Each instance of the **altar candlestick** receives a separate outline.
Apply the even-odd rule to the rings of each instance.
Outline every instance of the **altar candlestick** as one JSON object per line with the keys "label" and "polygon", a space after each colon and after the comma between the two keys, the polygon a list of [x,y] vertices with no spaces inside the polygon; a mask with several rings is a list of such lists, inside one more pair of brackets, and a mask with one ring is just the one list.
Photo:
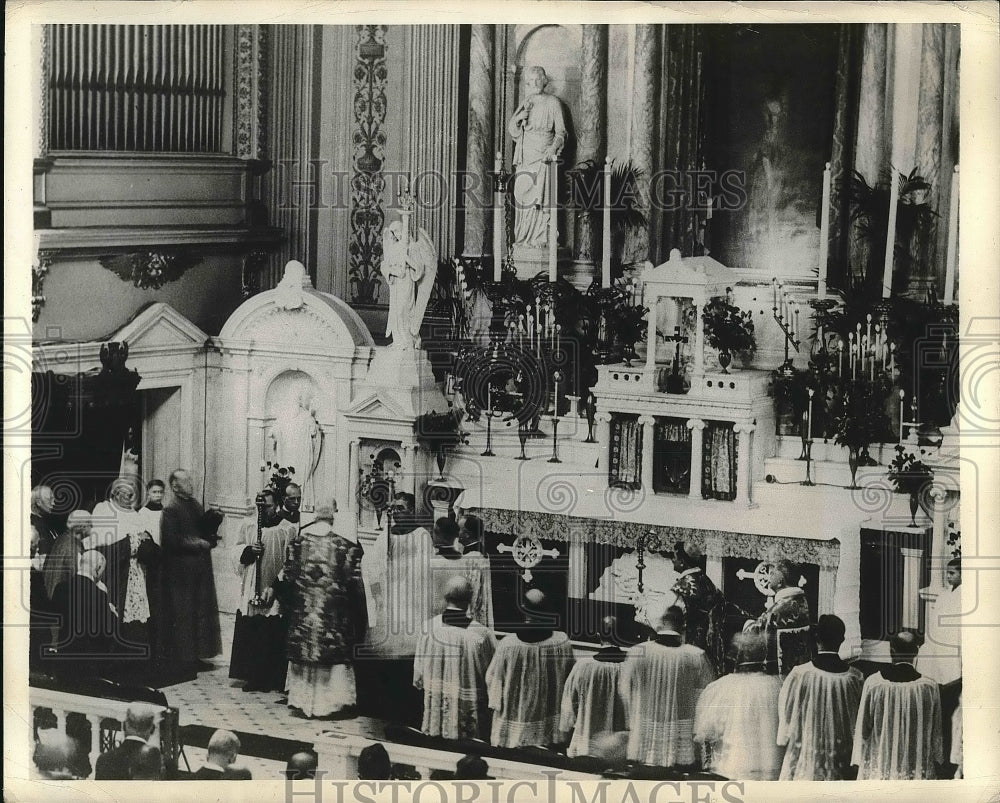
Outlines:
{"label": "altar candlestick", "polygon": [[533,312],[529,305],[527,312],[527,331],[529,348],[534,344],[534,333]]}
{"label": "altar candlestick", "polygon": [[549,180],[550,194],[549,217],[549,281],[553,283],[557,282],[557,208],[556,204],[557,192],[556,184],[557,178],[555,160],[550,160],[549,165]]}
{"label": "altar candlestick", "polygon": [[904,403],[905,391],[900,388],[899,393],[900,404],[899,402],[899,442],[903,443],[903,426],[905,417],[904,410]]}
{"label": "altar candlestick", "polygon": [[553,350],[556,351],[558,350],[559,340],[560,325],[557,324],[553,326]]}
{"label": "altar candlestick", "polygon": [[916,424],[919,421],[917,393],[914,393],[911,401],[912,419],[912,423]]}
{"label": "altar candlestick", "polygon": [[889,343],[889,369],[890,379],[894,375],[895,367],[894,357],[895,353],[895,348],[894,344]]}
{"label": "altar candlestick", "polygon": [[504,211],[504,200],[502,191],[499,184],[499,177],[502,170],[502,153],[496,152],[495,169],[498,183],[494,195],[493,226],[493,246],[494,262],[493,279],[496,283],[501,281],[503,257]]}
{"label": "altar candlestick", "polygon": [[777,283],[777,279],[773,277],[772,281],[773,303],[773,310],[777,313],[778,306]]}
{"label": "altar candlestick", "polygon": [[898,181],[895,166],[899,161],[894,157],[890,168],[891,174],[887,237],[883,275],[882,297],[887,299],[891,296],[892,276],[898,202]]}
{"label": "altar candlestick", "polygon": [[873,349],[871,353],[870,368],[870,381],[874,383],[875,361],[875,354]]}
{"label": "altar candlestick", "polygon": [[946,260],[946,270],[943,303],[950,304],[954,301],[954,287],[957,264],[958,229],[959,193],[959,166],[955,165],[952,178],[949,212],[949,221]]}
{"label": "altar candlestick", "polygon": [[524,316],[519,314],[518,319],[518,347],[523,349],[523,332]]}
{"label": "altar candlestick", "polygon": [[872,316],[869,312],[867,315],[867,342],[870,344],[872,341]]}
{"label": "altar candlestick", "polygon": [[822,205],[821,216],[819,261],[818,272],[818,297],[821,299],[826,297],[826,282],[828,266],[829,234],[830,203],[831,197],[831,166],[828,161],[825,166],[823,177]]}
{"label": "altar candlestick", "polygon": [[553,376],[554,380],[553,407],[553,415],[558,415],[558,404],[559,382],[561,375],[557,370]]}
{"label": "altar candlestick", "polygon": [[611,287],[611,158],[607,157],[605,165],[604,176],[604,201],[602,235],[602,287],[606,289]]}
{"label": "altar candlestick", "polygon": [[800,332],[799,325],[799,309],[797,303],[794,310],[794,331],[796,339],[799,339]]}
{"label": "altar candlestick", "polygon": [[820,348],[824,348],[825,344],[823,333],[823,324],[818,324],[817,340]]}

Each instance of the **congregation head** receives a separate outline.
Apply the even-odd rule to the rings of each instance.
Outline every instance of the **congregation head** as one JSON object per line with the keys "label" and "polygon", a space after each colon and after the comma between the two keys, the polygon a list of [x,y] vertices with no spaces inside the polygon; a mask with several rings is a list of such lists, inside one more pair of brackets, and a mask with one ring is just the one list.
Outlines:
{"label": "congregation head", "polygon": [[136,781],[151,781],[160,780],[163,769],[162,754],[159,748],[151,745],[144,745],[137,752],[130,765],[130,779]]}
{"label": "congregation head", "polygon": [[100,580],[104,573],[106,564],[106,560],[104,556],[101,552],[94,550],[90,550],[85,552],[80,556],[79,563],[79,572],[84,575],[96,581]]}
{"label": "congregation head", "polygon": [[948,561],[946,568],[946,580],[948,585],[952,588],[956,588],[960,585],[962,580],[961,569],[961,558],[955,558]]}
{"label": "congregation head", "polygon": [[434,540],[436,544],[447,546],[454,546],[458,540],[460,531],[458,524],[450,518],[442,517],[435,521],[433,533]]}
{"label": "congregation head", "polygon": [[330,500],[329,503],[317,507],[315,514],[315,521],[322,521],[330,523],[334,523],[338,510],[336,500]]}
{"label": "congregation head", "polygon": [[463,780],[470,781],[487,780],[491,777],[488,775],[489,769],[487,762],[479,756],[473,755],[466,755],[457,762],[454,776],[454,780]]}
{"label": "congregation head", "polygon": [[682,571],[700,566],[703,558],[703,552],[700,546],[692,542],[677,542],[671,555],[674,563],[675,570]]}
{"label": "congregation head", "polygon": [[146,486],[147,502],[158,503],[162,502],[165,492],[165,483],[159,479],[151,479]]}
{"label": "congregation head", "polygon": [[282,504],[286,509],[291,511],[298,510],[301,503],[302,493],[301,488],[298,484],[293,482],[288,484],[285,489]]}
{"label": "congregation head", "polygon": [[814,628],[814,636],[819,647],[828,651],[837,651],[845,639],[846,627],[842,619],[832,614],[825,614],[820,616]]}
{"label": "congregation head", "polygon": [[32,489],[30,500],[31,512],[37,515],[45,515],[53,512],[55,501],[54,493],[51,487],[46,485],[38,485]]}
{"label": "congregation head", "polygon": [[798,587],[801,580],[801,572],[799,566],[791,561],[786,559],[779,559],[771,565],[770,579],[773,588],[777,589]]}
{"label": "congregation head", "polygon": [[416,509],[416,501],[414,495],[406,492],[398,492],[394,498],[394,508],[398,511],[404,512],[412,515]]}
{"label": "congregation head", "polygon": [[155,729],[155,712],[151,707],[138,703],[131,703],[127,709],[123,727],[125,736],[136,736],[148,741]]}
{"label": "congregation head", "polygon": [[386,748],[380,743],[374,743],[361,750],[358,756],[357,770],[359,780],[392,780],[392,765]]}
{"label": "congregation head", "polygon": [[288,780],[306,780],[315,779],[318,767],[318,755],[313,751],[309,750],[295,753],[288,760],[285,771],[285,775]]}
{"label": "congregation head", "polygon": [[38,771],[43,777],[57,779],[69,779],[74,777],[71,767],[74,753],[77,749],[75,741],[66,733],[57,729],[46,729],[38,732],[38,738],[36,742],[33,757],[33,761]]}
{"label": "congregation head", "polygon": [[89,535],[92,528],[92,517],[90,512],[81,509],[71,512],[67,520],[67,529],[74,535],[82,539]]}
{"label": "congregation head", "polygon": [[921,642],[919,635],[915,631],[903,629],[892,635],[889,641],[890,651],[893,663],[901,663],[899,662],[911,663],[917,656]]}
{"label": "congregation head", "polygon": [[473,591],[472,585],[468,579],[460,576],[451,578],[446,585],[444,593],[444,597],[446,604],[453,608],[464,610],[468,608],[472,601]]}
{"label": "congregation head", "polygon": [[743,667],[763,667],[767,657],[767,639],[763,634],[747,632],[736,634],[733,638],[733,643],[736,655],[740,656],[740,662]]}
{"label": "congregation head", "polygon": [[125,509],[133,509],[136,496],[135,486],[132,480],[122,478],[118,478],[112,484],[109,493],[109,499],[115,503],[118,507]]}
{"label": "congregation head", "polygon": [[182,496],[191,496],[193,493],[193,482],[189,472],[185,469],[176,469],[169,475],[169,484],[173,493]]}
{"label": "congregation head", "polygon": [[232,732],[220,729],[215,731],[212,735],[207,746],[207,753],[209,761],[223,767],[228,766],[234,762],[239,754],[241,746],[239,738]]}

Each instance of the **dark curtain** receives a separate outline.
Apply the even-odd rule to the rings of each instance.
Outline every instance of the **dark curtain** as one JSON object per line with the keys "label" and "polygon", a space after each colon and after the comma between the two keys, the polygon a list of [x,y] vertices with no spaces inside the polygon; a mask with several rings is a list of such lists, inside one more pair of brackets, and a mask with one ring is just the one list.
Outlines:
{"label": "dark curtain", "polygon": [[611,433],[609,468],[609,486],[637,489],[641,486],[641,452],[642,446],[641,429],[637,415],[613,415],[610,425]]}
{"label": "dark curtain", "polygon": [[840,24],[839,29],[834,98],[834,116],[830,163],[831,167],[831,198],[828,263],[828,286],[843,289],[849,275],[850,245],[850,228],[849,181],[855,162],[862,59],[863,26],[855,24]]}
{"label": "dark curtain", "polygon": [[654,430],[654,492],[687,494],[690,488],[691,446],[691,432],[683,419],[657,419]]}
{"label": "dark curtain", "polygon": [[[652,196],[649,215],[649,258],[655,265],[667,260],[671,249],[676,248],[686,257],[704,254],[705,200],[691,193],[690,174],[704,168],[704,135],[705,83],[703,75],[703,43],[699,25],[664,25],[659,28],[661,38],[662,68],[658,97],[659,147],[655,152],[653,165],[654,175],[661,174],[651,188]],[[683,190],[684,194],[680,203],[667,203],[674,189]],[[677,171],[681,183],[667,174],[661,171]]]}
{"label": "dark curtain", "polygon": [[708,421],[703,436],[702,497],[730,501],[735,500],[737,483],[737,439],[731,422],[722,422]]}

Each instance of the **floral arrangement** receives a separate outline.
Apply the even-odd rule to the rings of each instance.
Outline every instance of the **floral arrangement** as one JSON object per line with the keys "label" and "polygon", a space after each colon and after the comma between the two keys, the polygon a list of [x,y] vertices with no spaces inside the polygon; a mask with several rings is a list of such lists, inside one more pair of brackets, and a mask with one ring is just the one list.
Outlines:
{"label": "floral arrangement", "polygon": [[949,521],[947,525],[947,530],[946,539],[947,545],[951,550],[951,557],[961,559],[962,555],[961,533],[955,521]]}
{"label": "floral arrangement", "polygon": [[912,453],[906,451],[902,444],[896,446],[896,454],[889,468],[888,479],[893,484],[895,492],[913,495],[918,495],[933,478],[933,471]]}
{"label": "floral arrangement", "polygon": [[877,381],[873,383],[862,377],[857,379],[844,381],[834,402],[834,413],[833,418],[835,443],[854,451],[865,451],[871,443],[877,442],[887,435],[890,425],[890,421],[885,409],[888,392],[883,383]]}
{"label": "floral arrangement", "polygon": [[440,414],[433,410],[417,417],[414,422],[414,434],[419,445],[435,455],[439,470],[443,478],[444,465],[447,455],[459,445],[466,441],[460,427],[461,420],[458,411],[452,410]]}
{"label": "floral arrangement", "polygon": [[744,311],[724,298],[712,298],[703,311],[703,327],[707,343],[720,352],[739,355],[744,361],[751,359],[756,347],[754,324],[750,312]]}

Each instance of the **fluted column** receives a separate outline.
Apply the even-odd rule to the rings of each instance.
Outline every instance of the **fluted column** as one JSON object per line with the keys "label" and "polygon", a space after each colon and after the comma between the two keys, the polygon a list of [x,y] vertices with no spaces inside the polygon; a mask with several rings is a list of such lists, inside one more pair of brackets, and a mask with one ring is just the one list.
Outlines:
{"label": "fluted column", "polygon": [[698,419],[689,419],[686,423],[687,428],[691,430],[691,460],[689,498],[698,500],[702,499],[701,489],[702,485],[703,451],[702,447],[703,441],[703,431],[706,425],[705,421]]}
{"label": "fluted column", "polygon": [[346,482],[342,484],[342,496],[344,500],[344,506],[346,510],[354,514],[353,519],[357,517],[356,500],[353,484],[357,481],[358,469],[358,459],[359,441],[355,439],[349,442],[348,469],[346,473]]}
{"label": "fluted column", "polygon": [[[590,160],[603,166],[606,150],[608,42],[608,25],[582,25],[580,121],[577,134],[577,161],[581,163]],[[574,261],[577,265],[575,273],[589,273],[588,284],[593,275],[594,255],[600,251],[594,247],[594,234],[590,212],[582,209],[576,213],[574,240]]]}
{"label": "fluted column", "polygon": [[752,424],[740,424],[734,427],[734,431],[738,435],[737,458],[737,472],[734,501],[752,504],[752,479],[751,474],[752,434],[756,426]]}
{"label": "fluted column", "polygon": [[[412,190],[418,199],[413,224],[428,232],[441,257],[452,257],[455,247],[455,202],[452,187],[458,164],[455,132],[458,126],[459,27],[454,25],[417,25],[406,27],[407,71],[404,81],[403,135],[405,144],[404,166],[413,176]],[[490,198],[488,191],[483,197]]]}
{"label": "fluted column", "polygon": [[653,416],[646,415],[639,417],[639,423],[642,427],[641,483],[641,487],[645,489],[651,494],[653,493],[654,451],[654,428],[655,420]]}
{"label": "fluted column", "polygon": [[489,174],[493,167],[494,151],[494,90],[495,86],[494,45],[494,25],[477,24],[471,26],[466,166],[467,177],[463,199],[465,208],[463,253],[467,256],[481,256],[489,251],[492,234],[490,199],[492,186]]}
{"label": "fluted column", "polygon": [[[631,141],[630,156],[634,167],[641,171],[637,189],[644,210],[649,211],[649,182],[653,171],[654,133],[657,129],[656,98],[658,79],[660,42],[659,26],[650,24],[638,24],[636,30],[632,106]],[[635,233],[627,250],[633,261],[647,260],[649,251],[649,232],[644,230]]]}
{"label": "fluted column", "polygon": [[647,317],[646,373],[650,374],[655,371],[656,363],[656,331],[659,296],[652,296],[649,302]]}

